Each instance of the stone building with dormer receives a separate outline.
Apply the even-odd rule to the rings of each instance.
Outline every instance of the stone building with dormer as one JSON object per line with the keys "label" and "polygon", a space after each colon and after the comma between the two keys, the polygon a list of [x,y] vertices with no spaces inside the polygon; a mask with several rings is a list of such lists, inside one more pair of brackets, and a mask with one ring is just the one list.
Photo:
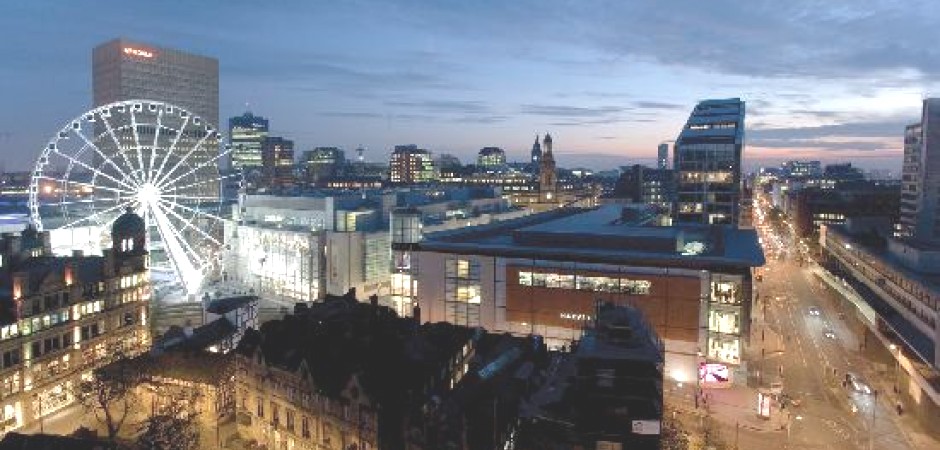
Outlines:
{"label": "stone building with dormer", "polygon": [[69,257],[52,255],[48,232],[40,232],[31,226],[19,234],[5,233],[0,238],[0,401],[0,434],[30,426],[75,402],[74,387],[94,370],[122,357],[134,356],[149,349],[151,341],[148,325],[151,290],[145,239],[146,227],[143,218],[129,211],[114,220],[111,231],[113,248],[104,250],[103,255],[87,256],[78,251]]}

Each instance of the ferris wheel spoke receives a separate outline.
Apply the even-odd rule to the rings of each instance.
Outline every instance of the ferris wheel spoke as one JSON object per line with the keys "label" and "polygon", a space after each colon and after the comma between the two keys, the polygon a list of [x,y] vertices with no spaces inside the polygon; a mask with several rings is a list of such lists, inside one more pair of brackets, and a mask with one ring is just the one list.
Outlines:
{"label": "ferris wheel spoke", "polygon": [[101,216],[117,210],[121,208],[132,206],[133,202],[132,200],[126,200],[128,201],[121,202],[114,206],[101,210],[90,215],[76,220],[64,225],[58,228],[70,228],[77,224],[87,221],[89,221]]}
{"label": "ferris wheel spoke", "polygon": [[116,150],[121,156],[124,161],[129,168],[132,168],[132,170],[126,173],[125,175],[133,180],[136,184],[140,185],[144,183],[137,177],[136,170],[133,170],[133,166],[122,149],[122,145],[116,135],[113,128],[104,115],[99,113],[99,116],[105,126],[107,131],[115,145]]}
{"label": "ferris wheel spoke", "polygon": [[[182,208],[194,214],[195,214],[217,220],[220,222],[224,222],[226,220],[216,215],[208,213],[185,205],[181,203],[171,202],[167,200],[161,199],[160,201],[166,205]],[[210,235],[205,235],[210,239],[215,240]],[[220,242],[216,241],[217,245]]]}
{"label": "ferris wheel spoke", "polygon": [[142,181],[146,181],[146,174],[143,159],[142,150],[141,146],[137,120],[136,117],[136,113],[134,112],[134,108],[131,108],[131,127],[136,149],[137,157],[138,162],[141,173],[140,174]]}
{"label": "ferris wheel spoke", "polygon": [[129,196],[134,194],[130,191],[107,186],[96,185],[94,184],[76,181],[68,180],[64,180],[50,177],[42,175],[39,175],[35,178],[43,179],[51,181],[71,184],[78,185],[84,187],[88,187],[94,189],[100,189],[110,191],[121,194],[127,195]]}
{"label": "ferris wheel spoke", "polygon": [[208,213],[202,212],[178,203],[169,202],[161,199],[159,202],[162,208],[173,215],[181,221],[192,227],[192,228],[217,245],[222,245],[222,243],[215,238],[198,227],[192,224],[192,220],[188,220],[181,216],[174,208],[181,208],[191,212],[195,215],[202,215],[217,220],[222,221],[223,219]]}
{"label": "ferris wheel spoke", "polygon": [[173,175],[180,166],[186,161],[199,149],[200,149],[205,141],[212,133],[208,133],[204,136],[187,152],[185,156],[179,159],[174,166],[155,183],[156,185],[161,187],[165,185],[166,179]]}
{"label": "ferris wheel spoke", "polygon": [[[162,220],[170,225],[169,229],[174,237],[178,239],[179,244],[187,250],[188,254],[188,259],[192,262],[196,262],[201,266],[206,264],[199,253],[194,250],[189,242],[182,235],[189,229],[199,229],[190,222],[185,221],[183,218],[170,209],[163,205],[155,204],[157,211],[155,212],[156,216],[162,216]],[[174,215],[178,220],[182,221],[186,225],[181,226],[173,226],[172,221],[167,213]]]}
{"label": "ferris wheel spoke", "polygon": [[154,135],[154,138],[150,154],[150,159],[148,169],[146,174],[148,181],[153,181],[155,176],[154,172],[155,156],[159,147],[160,132],[162,128],[163,109],[162,108],[158,110]]}
{"label": "ferris wheel spoke", "polygon": [[209,164],[215,163],[220,158],[226,155],[231,152],[231,149],[227,149],[214,157],[197,165],[187,172],[167,182],[161,183],[159,186],[161,189],[167,187],[165,186],[170,186],[185,177],[196,172],[199,169],[205,167]]}
{"label": "ferris wheel spoke", "polygon": [[[73,129],[73,132],[82,138],[86,144],[84,145],[82,151],[86,146],[93,149],[104,161],[108,163],[112,166],[120,173],[124,173],[126,170],[120,167],[108,156],[103,153],[98,146],[93,143],[86,135],[78,130]],[[132,170],[134,169],[128,167]]]}
{"label": "ferris wheel spoke", "polygon": [[[193,183],[187,185],[179,186],[171,186],[176,191],[183,190],[194,187],[210,183],[220,182],[225,179],[238,176],[238,174],[228,174],[224,175],[211,179],[207,180],[203,180]],[[219,197],[211,197],[217,200]],[[168,195],[174,195],[172,194],[165,194]]]}
{"label": "ferris wheel spoke", "polygon": [[181,199],[185,200],[206,201],[218,202],[220,198],[209,196],[192,196],[180,194],[162,194],[161,197],[166,200],[177,200]]}
{"label": "ferris wheel spoke", "polygon": [[191,116],[187,115],[184,119],[183,123],[177,131],[176,129],[176,135],[168,150],[166,152],[158,170],[150,180],[157,180],[163,176],[163,171],[169,158],[173,155],[178,143],[182,136],[185,129],[189,122]]}
{"label": "ferris wheel spoke", "polygon": [[[154,203],[150,209],[150,214],[156,223],[164,247],[167,252],[180,280],[188,292],[193,293],[199,288],[203,278],[202,268],[205,264],[172,224],[169,218],[158,203]],[[195,260],[201,266],[197,268],[193,263]]]}
{"label": "ferris wheel spoke", "polygon": [[69,155],[64,154],[57,149],[54,150],[54,152],[59,155],[69,160],[73,163],[81,166],[98,175],[102,176],[111,180],[118,184],[123,186],[127,188],[132,192],[136,190],[136,186],[129,185],[124,181],[118,179],[96,168],[92,167],[85,163]]}

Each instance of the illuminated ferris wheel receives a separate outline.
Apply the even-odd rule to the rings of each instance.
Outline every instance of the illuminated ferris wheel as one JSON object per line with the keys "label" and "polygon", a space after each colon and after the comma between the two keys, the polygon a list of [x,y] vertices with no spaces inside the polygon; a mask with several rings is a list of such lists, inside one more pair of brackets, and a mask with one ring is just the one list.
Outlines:
{"label": "illuminated ferris wheel", "polygon": [[221,246],[223,220],[220,216],[220,193],[222,178],[217,163],[228,151],[219,151],[220,135],[213,126],[186,110],[163,102],[147,100],[131,100],[118,102],[95,108],[70,121],[49,141],[36,162],[31,181],[29,203],[32,220],[38,228],[50,231],[53,248],[59,253],[79,249],[94,253],[110,246],[108,235],[111,223],[129,208],[146,219],[148,245],[154,270],[169,273],[182,283],[189,294],[198,290],[206,276],[218,268],[218,257]]}

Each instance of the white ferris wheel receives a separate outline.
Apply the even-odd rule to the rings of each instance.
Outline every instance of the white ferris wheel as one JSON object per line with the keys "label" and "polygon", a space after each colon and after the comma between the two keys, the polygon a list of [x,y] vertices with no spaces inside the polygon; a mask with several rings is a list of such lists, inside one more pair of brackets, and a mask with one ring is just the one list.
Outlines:
{"label": "white ferris wheel", "polygon": [[31,219],[39,229],[50,230],[52,245],[60,254],[77,248],[93,253],[110,246],[108,235],[112,222],[129,208],[144,218],[147,225],[147,241],[153,269],[174,275],[188,293],[196,293],[205,278],[218,268],[219,252],[222,246],[221,181],[218,162],[228,151],[220,151],[220,135],[214,126],[184,109],[163,102],[148,100],[132,100],[113,103],[90,110],[69,122],[49,141],[36,162],[31,181],[29,201]]}

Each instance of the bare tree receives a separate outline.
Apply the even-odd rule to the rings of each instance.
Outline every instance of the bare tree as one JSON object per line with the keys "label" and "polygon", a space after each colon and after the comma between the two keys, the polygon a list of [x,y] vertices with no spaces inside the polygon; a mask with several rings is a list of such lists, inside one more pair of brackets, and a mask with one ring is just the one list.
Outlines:
{"label": "bare tree", "polygon": [[137,445],[140,450],[192,450],[198,448],[199,444],[198,404],[202,395],[194,389],[188,387],[184,387],[153,384],[155,400],[159,397],[160,405],[154,405],[148,418],[140,425]]}
{"label": "bare tree", "polygon": [[81,381],[77,387],[76,397],[86,411],[92,412],[97,421],[106,427],[108,441],[114,442],[132,411],[133,406],[137,404],[134,389],[141,377],[141,371],[140,362],[116,355],[115,362],[107,366],[94,370],[90,379]]}

